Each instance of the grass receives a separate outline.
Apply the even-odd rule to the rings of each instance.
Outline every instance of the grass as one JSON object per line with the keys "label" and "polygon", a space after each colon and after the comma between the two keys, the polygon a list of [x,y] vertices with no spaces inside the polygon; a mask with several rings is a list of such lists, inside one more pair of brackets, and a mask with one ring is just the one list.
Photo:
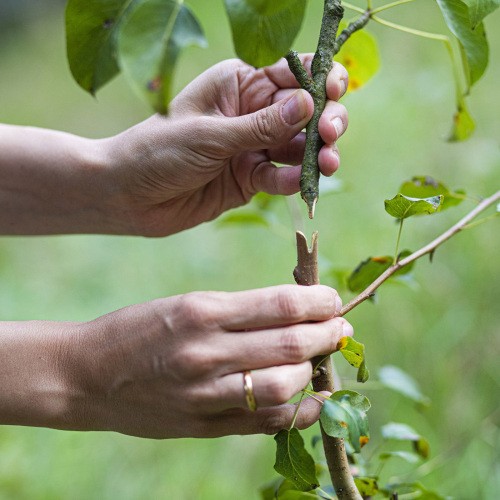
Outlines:
{"label": "grass", "polygon": [[[423,392],[433,400],[430,408],[422,410],[371,383],[365,390],[373,402],[371,421],[374,443],[366,447],[369,454],[380,439],[377,428],[389,420],[410,423],[431,440],[432,460],[419,468],[424,483],[456,498],[494,498],[499,489],[498,479],[498,371],[497,364],[500,285],[498,279],[498,222],[493,222],[457,236],[436,253],[433,264],[419,262],[415,272],[418,290],[389,285],[380,292],[376,307],[366,303],[349,315],[359,339],[365,343],[373,375],[384,364],[396,364],[418,379]],[[431,174],[454,188],[464,187],[471,195],[486,195],[498,188],[500,179],[498,82],[500,78],[500,33],[492,29],[500,18],[498,12],[488,21],[492,65],[468,100],[478,126],[476,135],[465,144],[445,143],[453,109],[452,87],[445,49],[436,43],[373,27],[381,42],[382,70],[369,85],[344,99],[350,113],[350,130],[340,142],[343,166],[338,176],[348,188],[343,193],[321,199],[314,222],[305,222],[308,233],[319,228],[321,251],[339,267],[351,268],[369,255],[391,254],[398,229],[383,211],[383,199],[394,196],[401,181],[416,174]],[[0,319],[89,320],[125,305],[193,290],[212,289],[237,290],[289,282],[295,261],[292,227],[289,239],[281,239],[263,228],[220,228],[213,222],[164,240],[99,236],[9,237],[0,239]],[[109,433],[79,433],[3,426],[0,430],[0,499],[203,499],[257,499],[259,486],[273,478],[273,440],[261,436],[200,440],[147,441]],[[94,100],[73,84],[65,61],[62,9],[49,11],[2,40],[0,56],[0,121],[55,128],[91,137],[109,136],[146,117],[149,112],[119,77]],[[233,54],[221,4],[193,0],[211,44],[211,50],[190,49],[182,58],[175,85],[179,89],[208,66]],[[417,248],[451,225],[471,204],[404,225],[402,247]],[[432,3],[406,7],[393,19],[415,26],[414,9],[421,9],[420,27],[442,28]],[[296,47],[300,50],[313,50],[320,9],[318,3],[312,3]],[[346,386],[357,388],[351,371],[340,363]],[[284,203],[277,202],[277,214],[285,225],[290,226]],[[401,467],[387,468],[388,475],[400,474]]]}

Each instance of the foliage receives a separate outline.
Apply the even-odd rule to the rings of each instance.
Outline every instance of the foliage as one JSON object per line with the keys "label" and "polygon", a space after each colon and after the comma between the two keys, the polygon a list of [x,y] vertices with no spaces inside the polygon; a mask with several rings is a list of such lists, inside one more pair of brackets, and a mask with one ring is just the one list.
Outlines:
{"label": "foliage", "polygon": [[[93,93],[121,69],[157,111],[165,113],[170,99],[171,75],[180,50],[190,44],[204,45],[205,41],[200,27],[193,14],[177,1],[144,0],[127,4],[113,1],[117,23],[115,28],[115,18],[99,18],[100,25],[91,24],[100,34],[95,38],[83,33],[92,56],[87,58],[87,66],[83,68],[70,60],[79,48],[68,36],[68,51],[72,71],[81,85]],[[226,7],[231,25],[237,54],[252,65],[261,66],[272,63],[287,52],[300,28],[305,10],[304,2],[280,0],[271,5],[259,0],[226,0]],[[466,88],[461,90],[456,73],[457,110],[451,135],[452,140],[467,139],[475,128],[465,103],[464,96],[483,74],[488,62],[488,48],[482,20],[498,6],[494,1],[486,5],[458,0],[437,0],[446,22],[456,39],[463,56],[462,71],[467,83]],[[429,181],[423,177],[416,177],[403,185],[398,194],[385,202],[386,211],[400,221],[400,234],[404,219],[417,215],[432,214],[459,203],[463,198],[460,192],[451,193],[442,183]],[[358,453],[369,438],[364,396],[345,393],[333,396],[324,403],[321,418],[323,428],[327,434],[345,439],[352,453]],[[278,449],[275,468],[299,491],[315,489],[318,484],[313,460],[305,450],[304,443],[297,430],[293,428],[281,432],[275,437]],[[359,291],[410,255],[410,251],[396,252],[396,257],[369,258],[356,268],[348,281],[351,291]],[[379,490],[376,477],[356,477],[357,487],[368,496],[383,491],[389,495],[402,490],[421,493],[421,498],[441,498],[417,483],[390,484]],[[425,459],[429,454],[429,442],[411,428],[402,424],[391,423],[381,428],[384,439],[411,441],[416,454]],[[339,343],[339,349],[349,363],[358,368],[358,381],[364,382],[368,377],[364,356],[364,346],[346,337]],[[422,404],[425,400],[410,379],[392,371],[392,378],[385,371],[381,381]],[[250,222],[269,226],[273,223],[265,215],[266,209],[259,208],[259,214],[249,212],[226,217],[225,223]],[[352,50],[354,56],[344,55],[350,63],[357,57],[360,61],[372,58],[376,51],[373,39],[357,35],[364,42],[367,52]],[[412,462],[414,456],[404,451],[381,453],[380,460],[396,457]],[[376,65],[353,79],[356,88],[368,80],[376,70]],[[278,498],[307,498],[311,495],[287,489]],[[68,6],[67,23],[70,31],[80,23]],[[111,37],[103,36],[103,30],[111,29]],[[95,52],[99,55],[96,64]]]}

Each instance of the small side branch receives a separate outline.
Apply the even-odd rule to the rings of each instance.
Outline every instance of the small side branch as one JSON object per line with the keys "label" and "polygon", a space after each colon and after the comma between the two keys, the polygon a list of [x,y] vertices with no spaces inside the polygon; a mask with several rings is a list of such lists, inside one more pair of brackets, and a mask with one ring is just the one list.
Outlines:
{"label": "small side branch", "polygon": [[485,199],[453,226],[425,246],[391,266],[374,281],[362,292],[343,307],[339,315],[343,316],[372,296],[377,288],[381,285],[397,271],[418,259],[427,254],[431,254],[442,244],[456,234],[467,227],[469,223],[485,210],[496,203],[500,202],[500,190],[496,193]]}
{"label": "small side branch", "polygon": [[335,55],[339,52],[342,46],[349,38],[352,34],[361,29],[367,24],[371,17],[372,13],[370,10],[366,10],[358,19],[350,23],[347,28],[344,29],[338,37],[335,43]]}
{"label": "small side branch", "polygon": [[288,63],[289,68],[295,77],[300,86],[307,91],[313,95],[315,91],[314,84],[313,80],[308,74],[303,65],[296,51],[290,50],[285,57]]}

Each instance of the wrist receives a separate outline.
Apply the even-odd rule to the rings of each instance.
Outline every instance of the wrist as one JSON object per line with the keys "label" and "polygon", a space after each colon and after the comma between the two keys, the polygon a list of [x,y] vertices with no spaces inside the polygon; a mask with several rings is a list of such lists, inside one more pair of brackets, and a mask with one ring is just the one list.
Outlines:
{"label": "wrist", "polygon": [[86,398],[77,374],[78,360],[77,352],[80,341],[80,323],[59,323],[39,321],[0,323],[0,424],[37,426],[64,429],[75,429],[82,428],[85,403]]}

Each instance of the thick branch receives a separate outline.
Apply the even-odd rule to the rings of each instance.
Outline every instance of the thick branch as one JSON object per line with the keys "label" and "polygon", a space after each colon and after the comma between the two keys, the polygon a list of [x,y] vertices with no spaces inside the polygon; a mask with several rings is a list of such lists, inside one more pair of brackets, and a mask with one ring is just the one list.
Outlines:
{"label": "thick branch", "polygon": [[339,316],[343,316],[363,302],[372,296],[376,289],[381,285],[397,271],[414,261],[427,254],[432,254],[439,246],[466,227],[472,220],[489,207],[500,200],[500,190],[494,194],[485,199],[453,226],[428,244],[390,267],[374,281],[361,293],[342,308]]}
{"label": "thick branch", "polygon": [[[332,482],[339,500],[358,500],[362,499],[356,487],[351,473],[343,439],[331,437],[321,428],[324,449]],[[307,286],[319,284],[319,277],[317,257],[317,232],[313,233],[311,249],[308,247],[308,243],[304,234],[298,231],[296,234],[298,262],[293,274],[297,284]],[[333,368],[330,356],[320,356],[312,360],[313,366],[318,366],[318,376],[312,379],[313,389],[317,392],[325,391],[334,392]]]}

